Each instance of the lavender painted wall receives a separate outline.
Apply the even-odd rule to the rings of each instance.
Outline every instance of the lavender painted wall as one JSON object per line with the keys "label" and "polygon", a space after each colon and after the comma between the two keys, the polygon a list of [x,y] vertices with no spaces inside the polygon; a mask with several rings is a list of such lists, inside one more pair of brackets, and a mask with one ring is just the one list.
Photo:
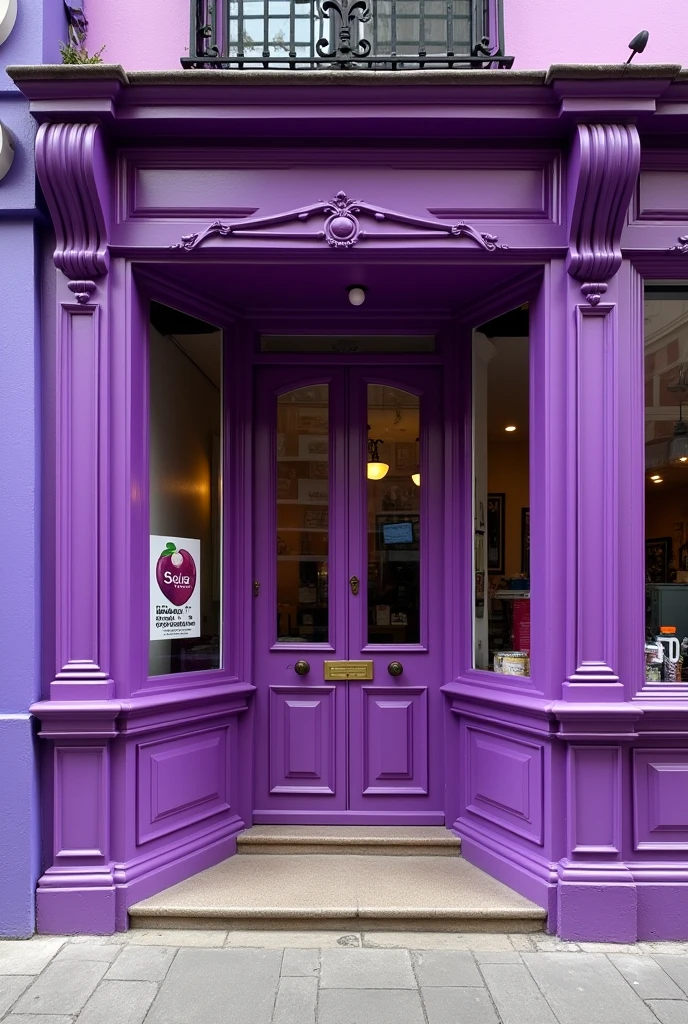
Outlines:
{"label": "lavender painted wall", "polygon": [[[602,5],[596,0],[504,0],[504,29],[506,53],[515,56],[514,69],[541,69],[555,63],[617,63],[627,60],[629,41],[642,29],[650,30],[650,40],[646,52],[633,58],[636,63],[682,63],[685,59],[684,39],[688,33],[688,6],[679,0],[606,0]],[[123,0],[116,4],[92,3],[88,8],[90,53],[106,45],[103,59],[110,63],[119,63],[128,70],[165,70],[179,67],[179,59],[188,53],[189,0],[149,0],[145,15],[147,22],[156,25],[154,46],[145,31],[132,31],[132,26],[139,25],[142,17],[140,4],[133,0]]]}
{"label": "lavender painted wall", "polygon": [[0,625],[0,776],[4,781],[0,798],[1,841],[0,846],[0,935],[23,936],[33,933],[35,921],[35,884],[39,871],[39,808],[36,770],[34,728],[28,708],[40,693],[40,541],[39,537],[40,465],[40,362],[41,312],[38,291],[42,261],[40,233],[36,229],[37,206],[33,149],[36,127],[25,100],[4,70],[10,62],[38,63],[57,60],[59,39],[65,37],[62,0],[25,0],[19,3],[16,25],[0,48],[0,120],[11,130],[15,144],[15,158],[7,176],[0,181],[0,279],[3,283],[3,305],[0,327],[0,533],[3,539],[3,572],[11,584]]}

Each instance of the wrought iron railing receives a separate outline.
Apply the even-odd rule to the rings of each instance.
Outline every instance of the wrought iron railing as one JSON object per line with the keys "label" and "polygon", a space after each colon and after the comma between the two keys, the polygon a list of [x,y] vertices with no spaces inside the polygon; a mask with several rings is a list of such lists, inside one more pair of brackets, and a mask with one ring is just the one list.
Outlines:
{"label": "wrought iron railing", "polygon": [[261,69],[295,69],[310,68],[386,70],[416,70],[426,68],[511,68],[514,58],[503,55],[499,41],[501,33],[501,0],[191,0],[191,27],[189,55],[180,61],[185,68]]}

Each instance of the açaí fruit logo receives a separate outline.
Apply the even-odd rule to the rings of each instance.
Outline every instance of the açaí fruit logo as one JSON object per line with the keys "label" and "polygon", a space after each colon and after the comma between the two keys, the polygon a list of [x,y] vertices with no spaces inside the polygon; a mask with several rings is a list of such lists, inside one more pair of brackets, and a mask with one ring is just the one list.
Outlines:
{"label": "a\u00e7a\u00ed fruit logo", "polygon": [[159,587],[164,596],[175,606],[180,606],[189,601],[195,589],[197,572],[194,560],[190,553],[184,549],[177,549],[175,544],[168,541],[164,550],[158,560],[156,567],[156,579]]}

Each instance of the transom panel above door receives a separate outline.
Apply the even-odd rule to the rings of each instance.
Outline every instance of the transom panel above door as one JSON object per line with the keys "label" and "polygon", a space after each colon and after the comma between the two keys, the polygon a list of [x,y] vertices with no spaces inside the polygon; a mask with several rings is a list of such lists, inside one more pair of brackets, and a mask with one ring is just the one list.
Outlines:
{"label": "transom panel above door", "polygon": [[442,597],[442,426],[439,372],[436,368],[386,365],[382,367],[256,367],[253,499],[254,503],[254,667],[256,687],[256,790],[254,820],[265,822],[319,822],[442,823],[441,767]]}

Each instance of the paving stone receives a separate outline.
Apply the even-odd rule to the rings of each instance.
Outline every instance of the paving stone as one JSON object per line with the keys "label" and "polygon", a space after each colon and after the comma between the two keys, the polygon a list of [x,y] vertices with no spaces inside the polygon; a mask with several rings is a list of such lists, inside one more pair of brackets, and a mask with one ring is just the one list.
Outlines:
{"label": "paving stone", "polygon": [[513,950],[509,952],[475,951],[473,955],[478,964],[522,964],[521,954]]}
{"label": "paving stone", "polygon": [[633,955],[648,955],[639,943],[630,944],[595,942],[581,942],[577,944],[582,952],[619,953]]}
{"label": "paving stone", "polygon": [[107,963],[88,961],[67,961],[49,964],[42,974],[22,996],[15,1007],[16,1013],[33,1014],[76,1014],[81,1010],[107,970]]}
{"label": "paving stone", "polygon": [[282,961],[281,972],[281,977],[309,977],[318,976],[320,969],[320,956],[316,949],[285,949]]}
{"label": "paving stone", "polygon": [[533,944],[538,951],[545,952],[579,952],[581,947],[576,943],[563,941],[555,936],[542,936],[538,935],[533,937]]}
{"label": "paving stone", "polygon": [[685,1024],[688,1020],[688,1005],[685,1001],[669,1000],[650,1000],[647,1004],[661,1024]]}
{"label": "paving stone", "polygon": [[87,942],[81,943],[70,943],[64,945],[55,958],[55,962],[72,961],[90,961],[112,963],[119,955],[121,947],[111,944]]}
{"label": "paving stone", "polygon": [[664,955],[660,955],[654,954],[652,958],[688,997],[688,956],[682,959],[670,954]]}
{"label": "paving stone", "polygon": [[468,949],[464,936],[452,933],[438,932],[380,932],[374,931],[364,933],[362,939],[364,947],[371,948],[432,949]]}
{"label": "paving stone", "polygon": [[[508,935],[501,934],[479,933],[462,933],[457,936],[463,947],[472,951],[509,951],[514,948]],[[530,945],[526,948],[531,949]]]}
{"label": "paving stone", "polygon": [[203,929],[165,930],[131,929],[129,941],[131,945],[150,945],[186,947],[223,947],[228,933],[222,930]]}
{"label": "paving stone", "polygon": [[519,951],[531,951],[535,948],[533,939],[539,937],[538,935],[533,935],[516,933],[506,936],[509,940],[514,950]]}
{"label": "paving stone", "polygon": [[224,945],[233,948],[316,948],[348,948],[361,946],[361,936],[357,933],[339,933],[335,931],[318,931],[296,930],[292,931],[272,930],[249,930],[228,931]]}
{"label": "paving stone", "polygon": [[337,950],[322,950],[321,988],[372,989],[416,989],[416,983],[411,964],[409,952],[405,950],[389,949],[341,949]]}
{"label": "paving stone", "polygon": [[124,948],[105,976],[105,980],[160,981],[164,979],[177,951],[175,948],[155,946],[145,947],[136,946]]}
{"label": "paving stone", "polygon": [[421,990],[422,997],[429,1024],[481,1024],[499,1024],[499,1020],[486,988],[429,988]]}
{"label": "paving stone", "polygon": [[680,999],[684,997],[684,993],[654,960],[650,957],[642,957],[634,955],[615,955],[608,956],[610,961],[633,988],[636,994],[643,1000],[656,999]]}
{"label": "paving stone", "polygon": [[74,1018],[70,1015],[45,1015],[41,1014],[35,1015],[13,1014],[3,1019],[3,1024],[73,1024]]}
{"label": "paving stone", "polygon": [[[480,967],[488,989],[504,1024],[558,1024],[555,1017],[527,969],[524,965],[498,964],[486,964]],[[539,958],[542,954],[530,954],[524,953],[523,956],[535,956]],[[576,1024],[582,1024],[584,1018],[579,1018]]]}
{"label": "paving stone", "polygon": [[181,949],[174,960],[146,1019],[146,1024],[207,1024],[232,1020],[247,1024],[270,1024],[278,984],[281,954],[278,950],[246,949]]}
{"label": "paving stone", "polygon": [[272,1024],[315,1024],[316,1007],[318,990],[318,983],[317,978],[309,977],[283,977],[280,981],[272,1020]]}
{"label": "paving stone", "polygon": [[158,992],[158,985],[149,981],[103,981],[86,1005],[79,1017],[79,1024],[141,1024]]}
{"label": "paving stone", "polygon": [[32,975],[39,974],[47,965],[65,943],[66,939],[62,937],[40,937],[29,940],[22,940],[0,941],[0,975]]}
{"label": "paving stone", "polygon": [[442,987],[483,986],[482,978],[470,953],[465,951],[435,950],[414,951],[412,955],[416,976],[421,987]]}
{"label": "paving stone", "polygon": [[581,953],[576,956],[563,957],[555,953],[523,953],[523,959],[561,1024],[632,1024],[656,1024],[651,1013],[606,957],[596,954]]}
{"label": "paving stone", "polygon": [[654,955],[655,954],[684,956],[688,955],[688,942],[665,941],[642,942],[638,944],[644,952]]}
{"label": "paving stone", "polygon": [[0,977],[0,1017],[7,1012],[20,996],[28,987],[35,980],[34,976],[8,976],[4,977]]}
{"label": "paving stone", "polygon": [[334,989],[324,990],[321,987],[318,1006],[318,1024],[426,1024],[418,991],[393,991],[378,989],[357,990],[347,989]]}

